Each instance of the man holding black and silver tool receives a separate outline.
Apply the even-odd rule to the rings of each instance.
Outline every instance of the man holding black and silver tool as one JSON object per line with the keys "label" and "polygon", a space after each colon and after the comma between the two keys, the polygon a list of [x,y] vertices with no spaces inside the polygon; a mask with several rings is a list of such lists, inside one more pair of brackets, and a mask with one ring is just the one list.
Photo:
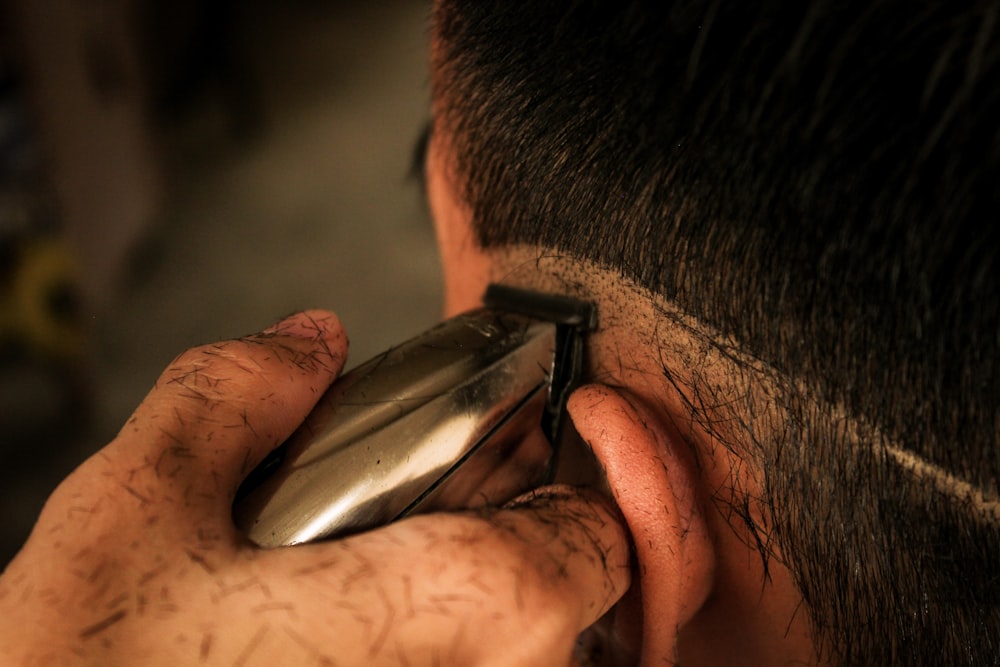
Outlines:
{"label": "man holding black and silver tool", "polygon": [[501,508],[417,515],[349,537],[273,549],[256,548],[232,522],[232,504],[242,480],[300,425],[343,366],[347,340],[334,315],[321,310],[295,315],[254,336],[187,351],[171,364],[115,440],[71,475],[53,494],[27,544],[0,579],[0,602],[7,615],[0,645],[11,664],[615,665],[620,664],[995,664],[1000,654],[1000,520],[997,215],[1000,210],[1000,52],[997,2],[915,7],[902,2],[833,3],[510,2],[438,0],[431,35],[433,119],[425,156],[427,188],[443,257],[448,315],[477,308],[490,283],[594,304],[597,328],[583,333],[582,380],[564,404],[568,421],[593,452],[606,478],[591,487],[545,486]]}

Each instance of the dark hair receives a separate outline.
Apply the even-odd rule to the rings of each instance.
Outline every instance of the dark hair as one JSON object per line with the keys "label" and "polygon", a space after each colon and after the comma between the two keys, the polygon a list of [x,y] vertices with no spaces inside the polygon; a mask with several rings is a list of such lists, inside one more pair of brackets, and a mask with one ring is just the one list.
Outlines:
{"label": "dark hair", "polygon": [[[755,527],[777,543],[788,561],[825,649],[848,663],[983,664],[1000,660],[1000,452],[997,215],[1000,210],[1000,52],[997,2],[687,2],[443,0],[436,16],[439,118],[456,157],[462,187],[484,247],[525,242],[593,260],[658,293],[739,343],[781,375],[812,387],[812,396],[788,403],[784,438],[759,445],[774,526]],[[816,413],[816,399],[845,409],[862,426],[850,435],[832,413]]]}

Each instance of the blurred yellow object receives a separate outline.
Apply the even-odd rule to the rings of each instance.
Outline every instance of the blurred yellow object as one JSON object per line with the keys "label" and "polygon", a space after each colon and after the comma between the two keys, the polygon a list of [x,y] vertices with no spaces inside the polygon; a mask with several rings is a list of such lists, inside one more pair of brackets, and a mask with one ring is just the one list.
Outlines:
{"label": "blurred yellow object", "polygon": [[12,265],[4,273],[3,283],[0,287],[0,339],[23,349],[29,355],[55,363],[73,363],[81,360],[84,354],[85,338],[80,320],[76,277],[77,272],[72,253],[63,239],[56,237],[40,237],[21,240],[12,258]]}

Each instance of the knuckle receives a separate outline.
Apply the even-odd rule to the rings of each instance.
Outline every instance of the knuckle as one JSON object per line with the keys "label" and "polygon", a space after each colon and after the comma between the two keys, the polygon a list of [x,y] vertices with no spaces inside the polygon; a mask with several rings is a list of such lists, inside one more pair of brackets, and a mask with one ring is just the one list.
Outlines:
{"label": "knuckle", "polygon": [[252,376],[254,372],[255,363],[245,346],[235,342],[226,342],[192,348],[179,355],[166,370],[161,378],[161,385],[176,385],[184,388],[211,391],[217,391],[220,385],[242,375]]}

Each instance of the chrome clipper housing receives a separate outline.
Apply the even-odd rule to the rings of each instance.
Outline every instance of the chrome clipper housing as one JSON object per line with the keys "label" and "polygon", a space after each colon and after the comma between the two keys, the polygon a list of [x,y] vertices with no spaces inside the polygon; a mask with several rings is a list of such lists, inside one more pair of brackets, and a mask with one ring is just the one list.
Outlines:
{"label": "chrome clipper housing", "polygon": [[260,465],[242,484],[234,508],[235,523],[254,543],[266,547],[297,544],[359,532],[415,513],[498,504],[549,481],[554,470],[566,399],[582,368],[583,336],[597,325],[593,305],[574,299],[491,285],[484,297],[485,307],[450,319],[351,370],[334,383],[296,433]]}

